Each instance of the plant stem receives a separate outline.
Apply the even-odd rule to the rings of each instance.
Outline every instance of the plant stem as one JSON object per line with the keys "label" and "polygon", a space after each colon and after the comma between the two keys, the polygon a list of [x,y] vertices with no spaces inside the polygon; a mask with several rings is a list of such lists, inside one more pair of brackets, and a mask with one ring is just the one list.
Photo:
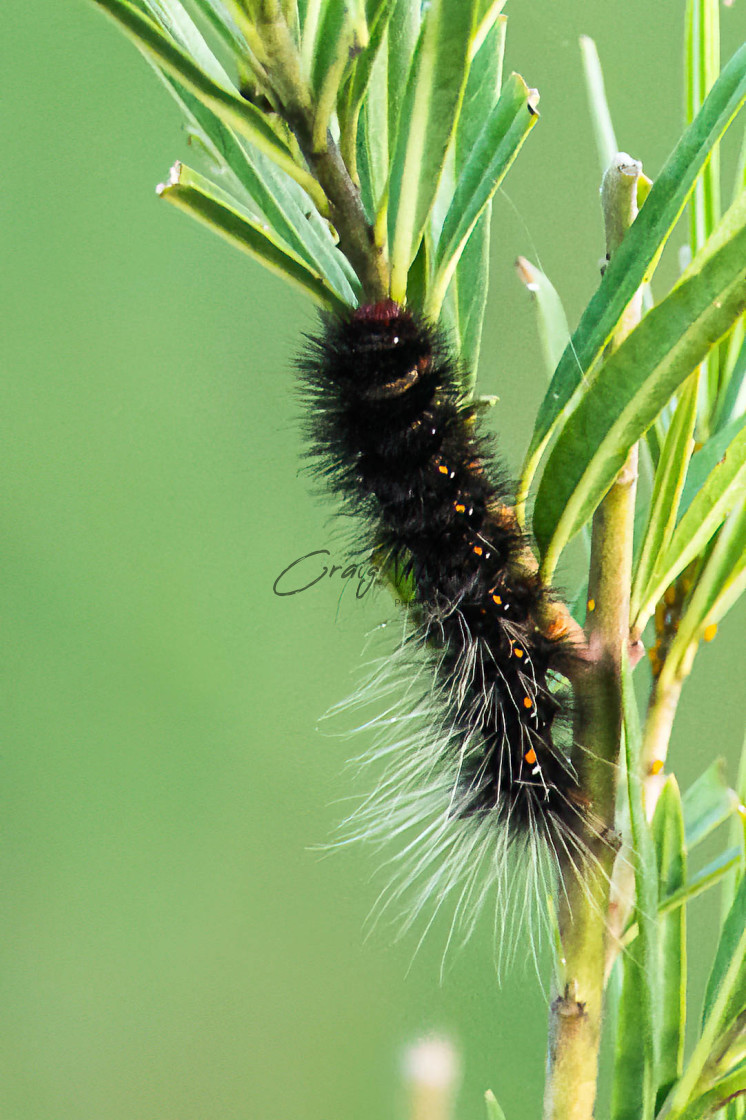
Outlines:
{"label": "plant stem", "polygon": [[376,242],[373,228],[365,212],[359,192],[346,167],[336,144],[328,130],[321,142],[315,136],[315,109],[309,88],[301,72],[301,59],[291,32],[277,0],[254,0],[253,21],[265,55],[261,60],[265,66],[281,113],[295,136],[306,161],[329,201],[332,222],[339,236],[339,247],[349,261],[360,280],[366,300],[375,301],[385,298],[389,290],[389,275],[382,248]]}
{"label": "plant stem", "polygon": [[[558,904],[564,986],[550,1010],[548,1070],[544,1109],[545,1120],[593,1120],[602,1015],[610,882],[616,852],[614,822],[617,765],[622,730],[622,663],[629,641],[629,604],[632,570],[632,551],[637,472],[636,446],[594,516],[591,551],[588,612],[588,663],[576,682],[576,741],[580,749],[576,766],[580,789],[590,805],[592,821],[581,838],[590,853],[580,866],[571,852],[562,862]],[[625,155],[618,155],[604,176],[602,191],[608,257],[615,251],[637,212],[636,189],[642,166]],[[641,319],[641,292],[631,302],[609,347],[614,350]]]}
{"label": "plant stem", "polygon": [[652,687],[641,749],[641,761],[645,795],[645,805],[647,816],[651,820],[659,796],[665,781],[664,767],[673,724],[684,680],[678,677],[671,680],[659,676]]}

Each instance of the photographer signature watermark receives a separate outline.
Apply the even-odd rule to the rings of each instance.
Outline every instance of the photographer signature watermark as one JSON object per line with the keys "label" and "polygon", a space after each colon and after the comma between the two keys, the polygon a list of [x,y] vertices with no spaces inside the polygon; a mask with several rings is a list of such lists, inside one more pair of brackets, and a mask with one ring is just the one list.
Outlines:
{"label": "photographer signature watermark", "polygon": [[281,597],[296,595],[309,590],[325,580],[335,579],[348,582],[355,590],[356,599],[363,599],[378,578],[378,571],[369,557],[359,562],[349,558],[345,564],[331,563],[331,552],[326,549],[319,549],[293,560],[276,578],[273,585],[274,594]]}

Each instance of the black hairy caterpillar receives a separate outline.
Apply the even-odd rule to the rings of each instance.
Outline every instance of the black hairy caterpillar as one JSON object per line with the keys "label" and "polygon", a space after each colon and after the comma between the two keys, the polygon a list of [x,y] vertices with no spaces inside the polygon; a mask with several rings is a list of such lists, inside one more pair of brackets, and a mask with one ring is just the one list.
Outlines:
{"label": "black hairy caterpillar", "polygon": [[[460,398],[456,365],[442,333],[412,312],[388,300],[325,320],[322,334],[311,338],[299,365],[311,403],[311,452],[318,470],[366,527],[367,541],[388,564],[408,573],[415,588],[414,610],[429,681],[413,700],[411,690],[397,716],[385,713],[386,754],[394,756],[376,797],[369,799],[354,817],[357,828],[381,841],[415,830],[406,848],[415,865],[393,895],[424,879],[420,900],[449,893],[457,880],[463,883],[457,911],[478,911],[489,883],[509,886],[506,856],[511,850],[528,853],[542,883],[544,871],[565,854],[575,863],[584,853],[580,824],[588,816],[567,751],[559,742],[563,701],[553,686],[574,654],[564,634],[549,634],[537,624],[550,594],[525,564],[526,541],[516,522],[485,439],[477,430],[475,411]],[[392,676],[389,658],[384,675]]]}

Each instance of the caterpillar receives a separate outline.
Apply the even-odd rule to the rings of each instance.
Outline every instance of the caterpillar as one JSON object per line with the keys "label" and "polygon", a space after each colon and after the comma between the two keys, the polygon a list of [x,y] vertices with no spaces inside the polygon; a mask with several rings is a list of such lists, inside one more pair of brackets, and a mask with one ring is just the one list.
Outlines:
{"label": "caterpillar", "polygon": [[[525,563],[527,543],[510,506],[509,490],[472,407],[461,398],[457,365],[443,332],[418,314],[389,300],[325,318],[298,361],[309,409],[310,454],[317,470],[362,527],[362,544],[374,551],[388,569],[406,575],[414,590],[411,612],[416,625],[401,649],[411,676],[398,707],[378,717],[384,736],[378,748],[390,761],[378,789],[353,816],[354,827],[381,843],[406,835],[401,857],[410,859],[408,871],[388,890],[385,906],[408,889],[417,888],[412,914],[433,897],[439,902],[459,886],[455,915],[469,934],[490,888],[496,886],[496,913],[504,917],[509,892],[524,910],[560,858],[583,859],[582,823],[586,816],[567,742],[566,667],[575,654],[565,632],[551,633],[538,625],[551,594]],[[400,665],[387,656],[371,684],[378,698],[391,686],[402,692]],[[522,886],[511,855],[524,856],[532,869],[532,887]]]}

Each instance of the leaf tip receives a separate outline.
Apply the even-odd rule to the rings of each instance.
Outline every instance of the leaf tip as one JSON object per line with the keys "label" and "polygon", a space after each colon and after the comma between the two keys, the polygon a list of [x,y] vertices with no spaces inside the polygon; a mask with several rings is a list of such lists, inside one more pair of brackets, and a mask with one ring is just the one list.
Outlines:
{"label": "leaf tip", "polygon": [[516,259],[515,266],[519,280],[529,292],[534,292],[538,291],[539,285],[533,265],[524,257],[520,256]]}
{"label": "leaf tip", "polygon": [[176,161],[170,169],[168,177],[166,181],[158,184],[155,189],[157,195],[160,197],[170,188],[177,186],[180,180],[182,165],[181,161]]}

